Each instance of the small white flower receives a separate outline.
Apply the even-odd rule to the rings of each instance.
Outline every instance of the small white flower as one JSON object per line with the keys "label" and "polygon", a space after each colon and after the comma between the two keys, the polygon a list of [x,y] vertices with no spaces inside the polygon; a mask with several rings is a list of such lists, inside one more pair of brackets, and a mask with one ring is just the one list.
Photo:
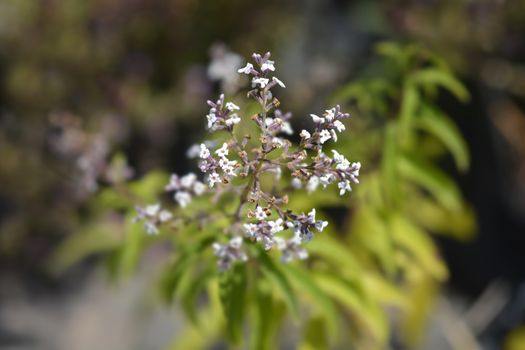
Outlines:
{"label": "small white flower", "polygon": [[180,191],[175,194],[175,199],[181,207],[185,208],[191,201],[192,197],[191,196],[188,192],[182,191]]}
{"label": "small white flower", "polygon": [[327,121],[330,122],[335,119],[335,108],[331,108],[333,109],[325,110],[325,111],[324,115]]}
{"label": "small white flower", "polygon": [[327,228],[328,222],[326,221],[320,221],[316,222],[315,226],[318,231],[321,232],[323,231],[326,226]]}
{"label": "small white flower", "polygon": [[206,116],[208,123],[207,127],[209,128],[207,129],[213,130],[214,127],[216,122],[217,122],[217,118],[215,114],[211,113]]}
{"label": "small white flower", "polygon": [[275,234],[279,232],[284,230],[283,224],[283,220],[280,218],[274,221],[268,221],[268,223],[270,226],[270,232],[273,234]]}
{"label": "small white flower", "polygon": [[174,191],[179,190],[181,185],[179,176],[176,174],[172,174],[170,178],[170,179],[169,183],[165,186],[165,190],[168,191]]}
{"label": "small white flower", "polygon": [[313,208],[312,209],[307,215],[310,222],[313,223],[315,222],[316,210],[317,209]]}
{"label": "small white flower", "polygon": [[333,158],[337,165],[336,164],[336,169],[338,170],[345,171],[350,167],[350,163],[349,162],[343,155],[339,154],[336,150],[332,150],[333,154],[334,154],[334,158]]}
{"label": "small white flower", "polygon": [[350,184],[348,180],[343,180],[338,183],[338,187],[340,190],[340,196],[344,195],[346,192],[347,191],[352,191]]}
{"label": "small white flower", "polygon": [[166,210],[162,210],[159,214],[159,219],[161,222],[165,222],[171,220],[173,216],[170,212]]}
{"label": "small white flower", "polygon": [[308,131],[303,129],[300,133],[300,137],[306,140],[310,138],[311,136],[311,135]]}
{"label": "small white flower", "polygon": [[270,70],[271,71],[275,71],[274,62],[275,64],[275,62],[271,60],[268,60],[261,65],[261,69],[262,71],[266,71]]}
{"label": "small white flower", "polygon": [[274,238],[273,236],[273,241],[275,245],[276,245],[278,250],[284,250],[286,247],[286,240],[281,237],[275,236]]}
{"label": "small white flower", "polygon": [[227,143],[223,143],[222,147],[216,150],[215,152],[218,156],[222,158],[226,157],[229,153],[228,147]]}
{"label": "small white flower", "polygon": [[251,72],[253,68],[253,65],[251,63],[247,63],[245,67],[238,69],[238,73],[243,73],[249,75]]}
{"label": "small white flower", "polygon": [[180,181],[181,187],[188,189],[190,189],[193,185],[196,180],[197,176],[193,173],[189,173],[181,178]]}
{"label": "small white flower", "polygon": [[252,238],[254,237],[258,230],[258,225],[252,223],[248,223],[243,225],[246,233],[247,235],[248,236]]}
{"label": "small white flower", "polygon": [[296,189],[298,189],[302,188],[302,181],[299,179],[294,177],[291,182],[291,186]]}
{"label": "small white flower", "polygon": [[214,255],[219,256],[223,255],[224,249],[225,251],[225,246],[221,244],[216,242],[212,244],[212,248],[214,252]]}
{"label": "small white flower", "polygon": [[359,172],[361,167],[361,163],[359,162],[353,162],[351,166],[356,170],[353,171],[353,175],[357,177],[358,175],[359,177]]}
{"label": "small white flower", "polygon": [[285,88],[286,87],[284,83],[279,79],[276,77],[272,77],[272,80],[276,82],[277,84],[283,88]]}
{"label": "small white flower", "polygon": [[333,156],[334,154],[333,160],[337,163],[338,163],[342,162],[345,158],[344,156],[339,153],[335,150],[332,150]]}
{"label": "small white flower", "polygon": [[325,119],[318,116],[314,114],[310,114],[310,116],[312,119],[314,123],[324,123],[325,121]]}
{"label": "small white flower", "polygon": [[333,122],[333,124],[336,129],[338,132],[342,132],[342,131],[346,130],[345,126],[341,121],[337,120]]}
{"label": "small white flower", "polygon": [[207,148],[205,144],[200,144],[200,148],[199,157],[202,159],[206,159],[210,157],[210,152],[208,148]]}
{"label": "small white flower", "polygon": [[208,178],[209,187],[212,188],[214,187],[215,183],[220,183],[221,181],[221,179],[218,173],[216,172],[214,172],[210,174]]}
{"label": "small white flower", "polygon": [[307,250],[303,249],[299,249],[297,252],[297,258],[301,260],[303,260],[307,259],[309,255],[308,254]]}
{"label": "small white flower", "polygon": [[330,132],[332,139],[333,137],[334,142],[337,142],[338,138],[336,133],[335,130],[331,129],[330,128]]}
{"label": "small white flower", "polygon": [[230,247],[235,248],[233,249],[238,249],[242,246],[243,240],[241,236],[237,236],[233,238],[232,238],[229,243]]}
{"label": "small white flower", "polygon": [[315,176],[312,176],[308,181],[306,185],[306,189],[308,193],[310,193],[316,190],[319,184],[319,177]]}
{"label": "small white flower", "polygon": [[220,159],[219,164],[224,173],[230,176],[236,176],[235,169],[236,169],[237,161],[233,160],[231,161],[224,157]]}
{"label": "small white flower", "polygon": [[206,190],[206,185],[199,181],[196,181],[193,186],[193,192],[198,196],[202,195]]}
{"label": "small white flower", "polygon": [[332,136],[328,130],[324,129],[320,132],[320,138],[319,140],[321,144],[323,144],[331,138]]}
{"label": "small white flower", "polygon": [[188,149],[186,153],[186,157],[191,159],[199,157],[200,151],[200,145],[196,144],[192,144]]}
{"label": "small white flower", "polygon": [[265,88],[269,81],[269,79],[265,78],[253,78],[252,81],[252,86],[254,87],[258,85],[262,88]]}
{"label": "small white flower", "polygon": [[278,148],[283,147],[284,143],[283,139],[279,137],[273,137],[272,140],[272,144],[276,147]]}
{"label": "small white flower", "polygon": [[289,122],[283,121],[282,124],[281,128],[281,132],[282,132],[288,135],[292,135],[293,133],[293,129],[291,128],[291,124]]}
{"label": "small white flower", "polygon": [[258,206],[255,211],[255,215],[256,219],[263,221],[267,216],[266,212],[264,211],[262,207]]}
{"label": "small white flower", "polygon": [[157,204],[147,205],[144,211],[146,215],[152,217],[156,216],[160,209],[160,204],[156,203]]}
{"label": "small white flower", "polygon": [[330,173],[324,175],[319,177],[320,184],[321,183],[323,186],[323,188],[326,188],[326,186],[332,183],[334,179],[334,175]]}
{"label": "small white flower", "polygon": [[241,108],[232,102],[227,102],[225,106],[229,111],[240,110],[240,109]]}
{"label": "small white flower", "polygon": [[154,223],[150,222],[145,222],[144,224],[144,228],[147,234],[150,235],[155,235],[159,233],[159,231],[157,227]]}
{"label": "small white flower", "polygon": [[227,126],[231,126],[237,124],[241,121],[241,118],[236,114],[232,114],[225,122]]}

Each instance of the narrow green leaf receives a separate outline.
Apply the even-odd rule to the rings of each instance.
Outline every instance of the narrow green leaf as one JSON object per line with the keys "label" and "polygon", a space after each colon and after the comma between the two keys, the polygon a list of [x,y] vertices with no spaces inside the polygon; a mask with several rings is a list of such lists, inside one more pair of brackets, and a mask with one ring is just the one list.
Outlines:
{"label": "narrow green leaf", "polygon": [[385,127],[385,137],[383,149],[383,157],[381,165],[381,174],[383,186],[382,186],[385,197],[385,202],[392,207],[397,201],[400,196],[399,195],[397,170],[396,165],[396,159],[398,152],[398,142],[395,124],[391,123]]}
{"label": "narrow green leaf", "polygon": [[401,215],[393,215],[390,219],[390,226],[392,230],[392,235],[396,243],[410,252],[410,253],[422,267],[425,271],[438,280],[442,281],[446,279],[448,275],[448,272],[446,267],[442,260],[438,256],[434,242],[430,239],[428,235],[417,226],[412,223]]}
{"label": "narrow green leaf", "polygon": [[366,292],[369,296],[383,305],[394,306],[405,309],[409,301],[400,288],[380,275],[373,272],[368,272],[363,274],[363,282]]}
{"label": "narrow green leaf", "polygon": [[267,284],[265,280],[258,281],[255,293],[255,299],[253,303],[254,311],[254,320],[252,324],[250,343],[250,349],[255,350],[269,350],[273,348],[271,344],[273,324],[272,325],[273,317],[271,310],[272,310],[274,306],[271,290],[271,287]]}
{"label": "narrow green leaf", "polygon": [[299,305],[291,285],[284,273],[282,272],[280,267],[276,264],[268,254],[259,252],[258,256],[257,258],[261,265],[263,273],[268,279],[272,281],[279,290],[291,313],[295,318],[299,319]]}
{"label": "narrow green leaf", "polygon": [[366,338],[369,337],[373,339],[376,344],[376,348],[380,349],[384,348],[388,339],[389,329],[385,314],[381,308],[371,299],[363,299],[360,292],[355,289],[351,284],[337,277],[333,276],[316,274],[314,278],[319,286],[330,296],[342,304],[355,318],[355,322],[361,336]]}
{"label": "narrow green leaf", "polygon": [[49,267],[53,273],[58,274],[62,273],[70,267],[88,256],[93,254],[111,251],[118,247],[121,242],[115,234],[121,228],[116,225],[108,223],[97,223],[87,227],[80,232],[75,233],[63,241],[53,253],[48,263]]}
{"label": "narrow green leaf", "polygon": [[414,220],[422,227],[435,233],[448,234],[456,239],[466,241],[472,238],[477,230],[476,227],[476,220],[474,210],[469,206],[463,203],[461,210],[453,212],[448,210],[440,205],[432,198],[419,194],[413,194],[412,199],[408,204],[406,208],[408,217],[410,217]]}
{"label": "narrow green leaf", "polygon": [[121,247],[119,256],[118,271],[124,276],[128,276],[133,273],[140,259],[142,250],[144,246],[146,233],[144,231],[142,224],[133,222],[133,213],[129,213],[125,218],[125,237],[123,245]]}
{"label": "narrow green leaf", "polygon": [[220,298],[225,317],[227,321],[226,325],[228,337],[233,343],[238,343],[241,338],[245,304],[246,289],[247,285],[246,276],[246,266],[243,264],[236,264],[228,271],[223,273],[220,280],[219,291]]}
{"label": "narrow green leaf", "polygon": [[158,171],[151,171],[144,178],[134,181],[130,183],[129,188],[131,193],[144,201],[149,202],[153,202],[157,200],[157,196],[159,192],[161,192],[168,181],[168,176],[166,173]]}
{"label": "narrow green leaf", "polygon": [[290,264],[284,267],[283,270],[296,287],[296,290],[300,290],[309,295],[317,306],[320,313],[320,317],[324,320],[323,325],[325,325],[326,337],[335,340],[338,332],[338,316],[336,308],[331,300],[316,283],[308,272],[306,272],[300,268],[299,268]]}
{"label": "narrow green leaf", "polygon": [[184,274],[184,277],[180,284],[179,292],[181,304],[184,312],[188,319],[195,325],[199,325],[199,320],[197,316],[197,299],[201,292],[206,286],[210,278],[216,275],[216,268],[209,266],[201,271],[194,269],[189,273]]}
{"label": "narrow green leaf", "polygon": [[462,83],[455,77],[449,72],[445,70],[437,68],[429,68],[417,71],[412,74],[411,78],[414,83],[424,85],[435,85],[440,86],[451,92],[453,94],[461,101],[464,102],[468,101],[469,97],[469,93]]}
{"label": "narrow green leaf", "polygon": [[375,51],[379,54],[389,58],[398,64],[400,68],[405,69],[408,63],[407,50],[403,46],[396,42],[388,41],[378,43],[375,47]]}
{"label": "narrow green leaf", "polygon": [[171,264],[163,274],[160,283],[160,287],[161,295],[166,302],[171,302],[177,294],[179,284],[185,273],[188,273],[190,265],[198,258],[200,253],[215,241],[215,235],[209,235],[202,238],[193,244],[188,243],[188,245],[179,247],[178,256],[175,261]]}
{"label": "narrow green leaf", "polygon": [[431,134],[440,140],[447,148],[451,153],[459,170],[465,171],[469,168],[470,159],[467,145],[456,125],[445,115],[431,106],[426,105],[422,108],[421,117],[417,119],[417,126]]}
{"label": "narrow green leaf", "polygon": [[308,250],[310,254],[320,256],[323,260],[331,262],[333,266],[339,269],[345,276],[358,278],[361,273],[361,268],[358,261],[354,257],[347,247],[346,247],[340,242],[339,242],[327,235],[318,235],[315,239],[310,242],[308,246]]}
{"label": "narrow green leaf", "polygon": [[394,257],[395,250],[388,230],[387,229],[385,215],[380,215],[374,207],[363,205],[356,210],[353,217],[350,236],[364,248],[359,251],[366,254],[371,253],[373,257],[377,259],[382,269],[390,276],[396,275],[397,267]]}
{"label": "narrow green leaf", "polygon": [[459,190],[453,180],[441,170],[429,162],[411,155],[404,154],[398,158],[398,170],[401,175],[419,185],[429,191],[443,206],[452,211],[457,211],[461,210],[462,204],[461,195]]}
{"label": "narrow green leaf", "polygon": [[416,85],[408,78],[403,85],[401,104],[399,114],[399,134],[398,136],[401,144],[405,147],[410,146],[413,142],[413,137],[412,132],[414,119],[420,104],[420,96]]}

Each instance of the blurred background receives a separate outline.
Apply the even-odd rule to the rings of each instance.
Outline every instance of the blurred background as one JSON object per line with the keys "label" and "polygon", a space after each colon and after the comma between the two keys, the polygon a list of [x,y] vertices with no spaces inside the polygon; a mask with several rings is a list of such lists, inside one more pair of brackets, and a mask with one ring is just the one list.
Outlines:
{"label": "blurred background", "polygon": [[127,157],[131,169],[125,171],[126,176],[137,178],[156,168],[183,173],[192,169],[185,155],[187,148],[204,137],[205,100],[215,98],[219,91],[236,92],[241,83],[235,71],[252,52],[270,51],[277,64],[279,77],[288,85],[280,96],[297,126],[312,111],[321,111],[336,91],[366,71],[374,71],[374,44],[384,40],[420,44],[440,55],[469,90],[471,97],[466,104],[443,92],[436,102],[455,122],[466,140],[471,156],[470,171],[460,174],[446,158],[441,165],[456,180],[466,201],[473,207],[477,222],[474,236],[468,240],[438,235],[437,242],[451,274],[420,349],[446,349],[450,347],[433,325],[451,313],[483,349],[525,349],[525,194],[525,0],[312,1],[161,0],[0,0],[0,349],[158,349],[170,341],[173,329],[182,322],[176,311],[155,307],[144,291],[151,282],[147,267],[123,285],[109,285],[95,255],[58,275],[47,262],[61,241],[88,225],[93,211],[87,204],[92,193],[112,180],[107,161],[119,151]]}

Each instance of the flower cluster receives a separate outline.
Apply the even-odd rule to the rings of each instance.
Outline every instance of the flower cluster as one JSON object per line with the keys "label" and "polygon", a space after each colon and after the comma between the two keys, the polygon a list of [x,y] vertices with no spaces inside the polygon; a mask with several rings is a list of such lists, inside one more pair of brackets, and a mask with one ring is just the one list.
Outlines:
{"label": "flower cluster", "polygon": [[144,223],[144,228],[147,233],[151,235],[154,235],[159,233],[158,225],[170,221],[173,217],[172,213],[166,210],[161,208],[161,204],[156,204],[149,205],[144,208],[140,207],[136,207],[137,215],[133,218],[134,222],[143,221]]}
{"label": "flower cluster", "polygon": [[193,173],[190,173],[180,178],[177,174],[172,174],[169,183],[165,187],[165,191],[175,191],[174,196],[175,201],[183,208],[187,206],[191,201],[193,196],[199,196],[206,192],[207,188],[205,184],[197,180],[197,176]]}
{"label": "flower cluster", "polygon": [[[342,121],[350,115],[341,111],[339,106],[327,110],[321,116],[311,115],[314,125],[314,131],[300,131],[300,143],[296,147],[286,137],[294,134],[290,122],[291,114],[279,111],[280,101],[273,96],[272,89],[276,87],[285,88],[285,84],[275,76],[275,62],[270,59],[270,52],[263,55],[253,54],[254,63],[249,63],[237,71],[250,77],[252,89],[246,94],[260,105],[260,112],[249,117],[243,115],[241,108],[232,102],[226,102],[223,94],[216,102],[208,101],[210,110],[207,116],[207,129],[211,132],[226,133],[228,139],[220,144],[208,141],[191,148],[188,154],[199,158],[199,168],[204,174],[206,184],[198,181],[194,173],[180,178],[174,174],[165,190],[175,191],[174,198],[181,207],[189,205],[193,196],[213,192],[212,200],[216,201],[225,193],[232,193],[240,199],[233,213],[224,213],[232,223],[225,229],[225,243],[217,242],[212,246],[221,270],[227,270],[232,263],[245,261],[250,258],[245,244],[259,244],[265,251],[278,250],[284,262],[308,258],[308,252],[303,246],[313,238],[315,232],[322,232],[328,224],[327,220],[317,220],[315,208],[307,213],[295,213],[288,208],[288,191],[303,188],[312,193],[320,184],[324,187],[337,182],[340,196],[351,190],[351,184],[358,183],[360,163],[350,161],[335,150],[331,150],[332,158],[322,149],[331,141],[336,142],[339,134],[346,129]],[[243,121],[255,123],[257,135],[239,135],[239,131],[235,126]],[[272,173],[277,180],[269,184],[261,180],[264,173]],[[145,216],[147,223],[157,223],[158,217],[154,220]]]}
{"label": "flower cluster", "polygon": [[218,265],[220,270],[224,271],[228,269],[234,261],[239,261],[243,262],[248,260],[246,253],[242,249],[243,239],[239,236],[235,237],[231,238],[229,242],[225,244],[215,243],[213,245],[214,254],[218,257]]}
{"label": "flower cluster", "polygon": [[199,167],[203,173],[208,173],[208,183],[210,188],[213,188],[216,183],[228,183],[233,177],[237,176],[236,171],[239,166],[237,161],[228,159],[229,151],[229,147],[227,143],[225,143],[219,148],[213,152],[216,156],[215,158],[204,143],[200,145],[200,150],[199,157],[201,160]]}
{"label": "flower cluster", "polygon": [[207,116],[207,127],[210,131],[227,130],[232,130],[234,125],[239,123],[241,120],[236,111],[241,108],[232,102],[225,103],[224,94],[221,94],[218,100],[215,102],[208,100],[207,103],[211,107]]}

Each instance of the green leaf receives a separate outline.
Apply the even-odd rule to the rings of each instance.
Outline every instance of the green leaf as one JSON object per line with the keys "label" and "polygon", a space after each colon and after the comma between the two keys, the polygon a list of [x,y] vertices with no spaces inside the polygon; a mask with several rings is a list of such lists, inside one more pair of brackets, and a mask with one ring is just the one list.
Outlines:
{"label": "green leaf", "polygon": [[461,194],[454,181],[441,170],[429,162],[412,155],[404,154],[398,158],[398,170],[401,175],[419,185],[429,191],[443,206],[452,211],[460,211],[462,206]]}
{"label": "green leaf", "polygon": [[320,317],[315,317],[310,319],[306,325],[302,342],[298,348],[300,350],[315,350],[328,349],[328,337],[326,333],[326,328],[324,324],[326,320]]}
{"label": "green leaf", "polygon": [[253,303],[254,311],[254,320],[252,326],[250,342],[250,349],[255,350],[268,350],[272,349],[272,331],[275,325],[273,321],[274,316],[272,310],[274,306],[271,290],[271,287],[267,284],[265,280],[258,280],[257,287],[255,293],[255,299]]}
{"label": "green leaf", "polygon": [[188,273],[184,274],[183,278],[180,284],[179,292],[181,304],[186,317],[195,325],[199,325],[199,321],[197,317],[197,299],[202,290],[203,290],[210,279],[216,275],[216,271],[215,267],[208,266],[200,271],[197,269],[193,269]]}
{"label": "green leaf", "polygon": [[327,235],[319,235],[308,244],[308,252],[313,255],[317,255],[326,261],[331,262],[334,267],[340,269],[341,273],[348,277],[358,278],[361,274],[361,268],[358,262],[347,247],[342,243],[334,239]]}
{"label": "green leaf", "polygon": [[399,197],[399,183],[397,174],[396,161],[398,150],[397,134],[395,124],[391,123],[386,126],[385,133],[385,138],[383,150],[383,157],[381,165],[381,172],[383,187],[383,191],[385,195],[385,202],[392,206],[396,203]]}
{"label": "green leaf", "polygon": [[362,277],[365,288],[365,293],[375,300],[384,305],[392,306],[396,306],[402,309],[406,308],[410,301],[407,298],[399,287],[386,279],[382,276],[368,270]]}
{"label": "green leaf", "polygon": [[[421,343],[422,337],[425,333],[425,329],[428,325],[429,320],[439,296],[440,283],[427,274],[414,272],[410,278],[409,285],[407,289],[407,297],[411,300],[406,311],[402,316],[400,328],[402,338],[408,348],[412,349],[421,348]],[[417,270],[416,265],[413,270]]]}
{"label": "green leaf", "polygon": [[459,170],[465,171],[469,168],[470,159],[467,145],[456,125],[445,115],[436,109],[428,105],[424,105],[420,118],[417,119],[417,126],[421,129],[433,135],[443,143],[451,153]]}
{"label": "green leaf", "polygon": [[407,203],[406,209],[407,211],[406,215],[414,220],[422,227],[435,233],[447,234],[457,239],[466,241],[472,238],[477,230],[476,227],[476,220],[474,211],[470,206],[463,204],[461,210],[452,212],[441,206],[432,199],[422,195],[413,194],[411,201]]}
{"label": "green leaf", "polygon": [[359,291],[351,284],[337,277],[333,276],[316,274],[314,278],[324,292],[342,304],[355,318],[355,323],[359,331],[359,336],[366,338],[371,337],[377,345],[374,348],[383,349],[387,342],[389,332],[388,323],[383,310],[371,299],[364,299]]}
{"label": "green leaf", "polygon": [[238,343],[241,338],[242,329],[244,314],[246,290],[247,285],[246,278],[246,266],[243,264],[234,264],[230,270],[223,273],[220,279],[219,293],[225,317],[227,321],[226,326],[229,339],[234,343]]}
{"label": "green leaf", "polygon": [[133,222],[134,213],[129,213],[125,218],[125,233],[126,231],[124,242],[120,249],[118,261],[118,270],[120,274],[126,277],[133,273],[139,261],[142,250],[144,246],[146,234],[141,223],[137,223]]}
{"label": "green leaf", "polygon": [[129,186],[130,192],[138,198],[146,202],[153,202],[157,201],[157,194],[163,190],[168,181],[168,176],[166,173],[158,171],[151,171],[143,178],[132,182]]}
{"label": "green leaf", "polygon": [[337,337],[338,329],[338,323],[339,323],[337,311],[333,303],[327,295],[322,290],[311,277],[310,273],[290,264],[288,264],[282,269],[296,287],[296,289],[309,295],[317,306],[320,313],[320,317],[324,320],[323,324],[326,328],[324,333],[326,338],[329,338],[333,340]]}
{"label": "green leaf", "polygon": [[207,290],[208,302],[199,312],[197,318],[200,320],[205,320],[205,322],[200,322],[198,327],[191,323],[187,323],[184,327],[176,330],[172,344],[170,344],[169,349],[174,350],[201,349],[206,349],[217,343],[221,337],[224,325],[224,320],[222,307],[219,298],[219,288],[217,279],[208,280]]}
{"label": "green leaf", "polygon": [[95,223],[72,235],[63,241],[53,253],[49,261],[49,267],[53,273],[58,274],[62,273],[70,267],[88,256],[97,253],[107,252],[113,250],[118,247],[121,242],[115,233],[121,228],[117,225],[109,223]]}
{"label": "green leaf", "polygon": [[414,119],[420,104],[420,96],[417,88],[410,79],[409,79],[404,82],[403,87],[401,104],[399,114],[399,138],[401,143],[404,147],[411,146],[413,142],[413,134],[412,132]]}
{"label": "green leaf", "polygon": [[166,302],[171,302],[177,294],[179,285],[185,273],[189,273],[191,265],[195,259],[199,258],[199,254],[216,240],[214,235],[208,235],[198,240],[196,243],[192,244],[188,242],[185,246],[182,245],[178,247],[178,252],[179,254],[175,261],[166,269],[160,282],[160,287],[161,295]]}
{"label": "green leaf", "polygon": [[390,276],[396,275],[397,267],[394,257],[395,252],[390,234],[387,229],[385,215],[380,215],[374,207],[363,205],[356,210],[353,217],[350,236],[354,240],[363,248],[358,251],[364,254],[371,253],[373,257],[377,259],[382,269]]}
{"label": "green leaf", "polygon": [[414,83],[427,86],[440,86],[451,92],[455,96],[461,101],[464,102],[468,101],[469,97],[469,93],[462,83],[448,71],[442,69],[436,68],[428,68],[417,71],[412,74],[411,79]]}
{"label": "green leaf", "polygon": [[283,298],[287,305],[292,315],[293,316],[298,319],[299,317],[299,305],[291,285],[284,273],[281,270],[281,269],[272,259],[266,252],[262,252],[258,249],[259,255],[258,253],[257,259],[261,265],[262,270],[265,276],[270,280],[271,280],[281,293]]}
{"label": "green leaf", "polygon": [[408,64],[409,58],[407,54],[409,51],[402,45],[396,42],[388,41],[384,41],[376,44],[375,49],[376,52],[381,55],[391,59],[402,69],[405,69]]}
{"label": "green leaf", "polygon": [[416,260],[426,272],[441,282],[448,277],[448,272],[446,267],[442,260],[438,256],[434,242],[429,237],[426,233],[407,219],[400,215],[393,215],[390,219],[390,226],[392,230],[392,235],[396,243],[408,251]]}

